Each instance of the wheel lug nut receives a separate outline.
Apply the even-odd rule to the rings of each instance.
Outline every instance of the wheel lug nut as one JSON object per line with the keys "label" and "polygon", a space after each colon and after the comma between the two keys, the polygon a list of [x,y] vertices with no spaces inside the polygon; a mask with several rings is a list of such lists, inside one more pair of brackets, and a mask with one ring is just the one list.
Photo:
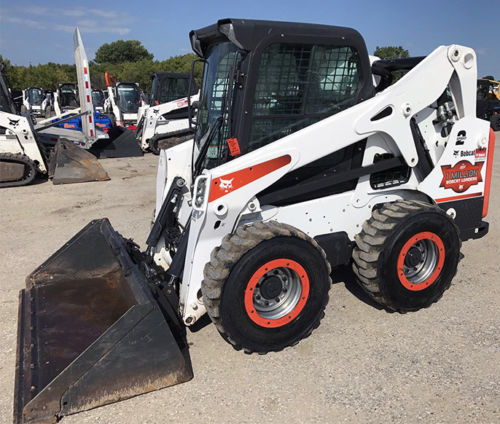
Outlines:
{"label": "wheel lug nut", "polygon": [[281,299],[277,297],[275,300],[277,302],[281,301],[279,300]]}

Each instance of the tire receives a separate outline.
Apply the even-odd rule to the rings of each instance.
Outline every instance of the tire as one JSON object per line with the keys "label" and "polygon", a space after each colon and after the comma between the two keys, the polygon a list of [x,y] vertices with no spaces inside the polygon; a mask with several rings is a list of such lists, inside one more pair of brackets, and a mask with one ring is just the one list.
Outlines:
{"label": "tire", "polygon": [[153,137],[154,138],[152,138],[148,140],[149,151],[155,155],[159,155],[160,153],[159,145],[158,144],[158,140]]}
{"label": "tire", "polygon": [[372,212],[372,217],[364,223],[362,232],[355,236],[356,246],[353,251],[353,269],[359,283],[369,296],[386,309],[403,313],[418,310],[429,306],[438,300],[449,287],[457,269],[461,244],[458,229],[452,219],[445,214],[439,207],[422,202],[412,201],[397,201],[385,204]]}
{"label": "tire", "polygon": [[491,117],[491,127],[493,130],[494,131],[500,131],[500,114],[496,114]]}
{"label": "tire", "polygon": [[203,300],[208,314],[222,336],[227,341],[237,350],[243,349],[247,353],[257,352],[263,354],[272,351],[279,351],[298,342],[311,334],[314,329],[318,327],[328,301],[328,293],[331,285],[330,268],[323,250],[313,239],[291,226],[273,221],[268,223],[256,222],[247,226],[239,227],[234,234],[228,234],[223,240],[221,245],[212,251],[210,262],[205,266],[202,287]]}

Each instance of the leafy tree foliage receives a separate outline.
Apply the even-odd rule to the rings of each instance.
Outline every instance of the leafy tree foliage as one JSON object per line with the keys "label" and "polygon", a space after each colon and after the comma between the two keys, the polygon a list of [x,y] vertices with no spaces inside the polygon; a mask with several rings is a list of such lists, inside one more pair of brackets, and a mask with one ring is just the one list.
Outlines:
{"label": "leafy tree foliage", "polygon": [[[90,69],[91,81],[93,88],[105,89],[104,73],[107,72],[121,81],[138,82],[142,90],[149,94],[151,90],[151,84],[150,73],[155,72],[174,72],[189,73],[191,69],[191,64],[195,57],[194,53],[180,56],[175,56],[163,61],[154,61],[150,59],[145,59],[135,62],[109,63],[100,63],[90,62]],[[50,63],[27,67],[11,65],[9,61],[0,56],[0,60],[6,64],[5,75],[11,89],[22,89],[32,86],[37,86],[47,90],[55,90],[60,82],[77,82],[75,65],[70,65]],[[200,85],[202,72],[202,64],[198,62],[194,73],[196,82]]]}
{"label": "leafy tree foliage", "polygon": [[481,78],[486,79],[496,81],[496,80],[492,75],[488,75]]}
{"label": "leafy tree foliage", "polygon": [[97,63],[111,63],[115,64],[125,62],[138,62],[144,60],[152,60],[153,56],[142,44],[139,40],[119,40],[111,43],[105,43],[97,49],[94,60]]}
{"label": "leafy tree foliage", "polygon": [[393,59],[404,58],[409,57],[409,52],[401,46],[389,46],[381,47],[377,46],[374,52],[374,55],[382,59]]}

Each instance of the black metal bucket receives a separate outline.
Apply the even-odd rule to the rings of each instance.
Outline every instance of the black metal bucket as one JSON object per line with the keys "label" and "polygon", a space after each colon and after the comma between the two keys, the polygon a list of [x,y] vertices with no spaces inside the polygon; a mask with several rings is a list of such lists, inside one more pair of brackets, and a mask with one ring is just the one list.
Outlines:
{"label": "black metal bucket", "polygon": [[92,147],[90,151],[99,158],[113,158],[132,157],[143,156],[143,152],[139,145],[139,143],[134,132],[123,127],[115,126],[108,133],[109,138],[98,140]]}
{"label": "black metal bucket", "polygon": [[115,232],[106,218],[91,222],[30,275],[26,279],[27,289],[20,292],[18,340],[14,408],[14,423],[55,422],[63,416],[72,414],[187,381],[193,377],[186,344],[176,340],[160,307],[152,294],[146,279],[127,251],[125,240]]}
{"label": "black metal bucket", "polygon": [[98,181],[103,181],[110,180],[109,176],[99,163],[96,157],[92,154],[77,146],[72,141],[59,140],[55,147],[49,163],[49,175],[54,185]]}

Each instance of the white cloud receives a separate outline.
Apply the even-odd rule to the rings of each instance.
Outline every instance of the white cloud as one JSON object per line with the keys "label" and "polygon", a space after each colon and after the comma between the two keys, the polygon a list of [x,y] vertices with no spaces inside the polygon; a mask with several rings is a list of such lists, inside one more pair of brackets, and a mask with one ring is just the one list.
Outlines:
{"label": "white cloud", "polygon": [[[126,25],[134,21],[134,17],[124,12],[114,12],[96,9],[86,9],[79,7],[75,7],[61,10],[59,14],[54,14],[54,11],[49,8],[34,4],[25,6],[22,9],[16,6],[9,8],[4,8],[0,9],[0,21],[24,25],[41,30],[53,30],[73,33],[75,27],[79,27],[82,33],[106,33],[115,34],[123,36],[131,32],[131,28]],[[44,17],[38,20],[37,17]],[[115,24],[119,21],[120,25]]]}

